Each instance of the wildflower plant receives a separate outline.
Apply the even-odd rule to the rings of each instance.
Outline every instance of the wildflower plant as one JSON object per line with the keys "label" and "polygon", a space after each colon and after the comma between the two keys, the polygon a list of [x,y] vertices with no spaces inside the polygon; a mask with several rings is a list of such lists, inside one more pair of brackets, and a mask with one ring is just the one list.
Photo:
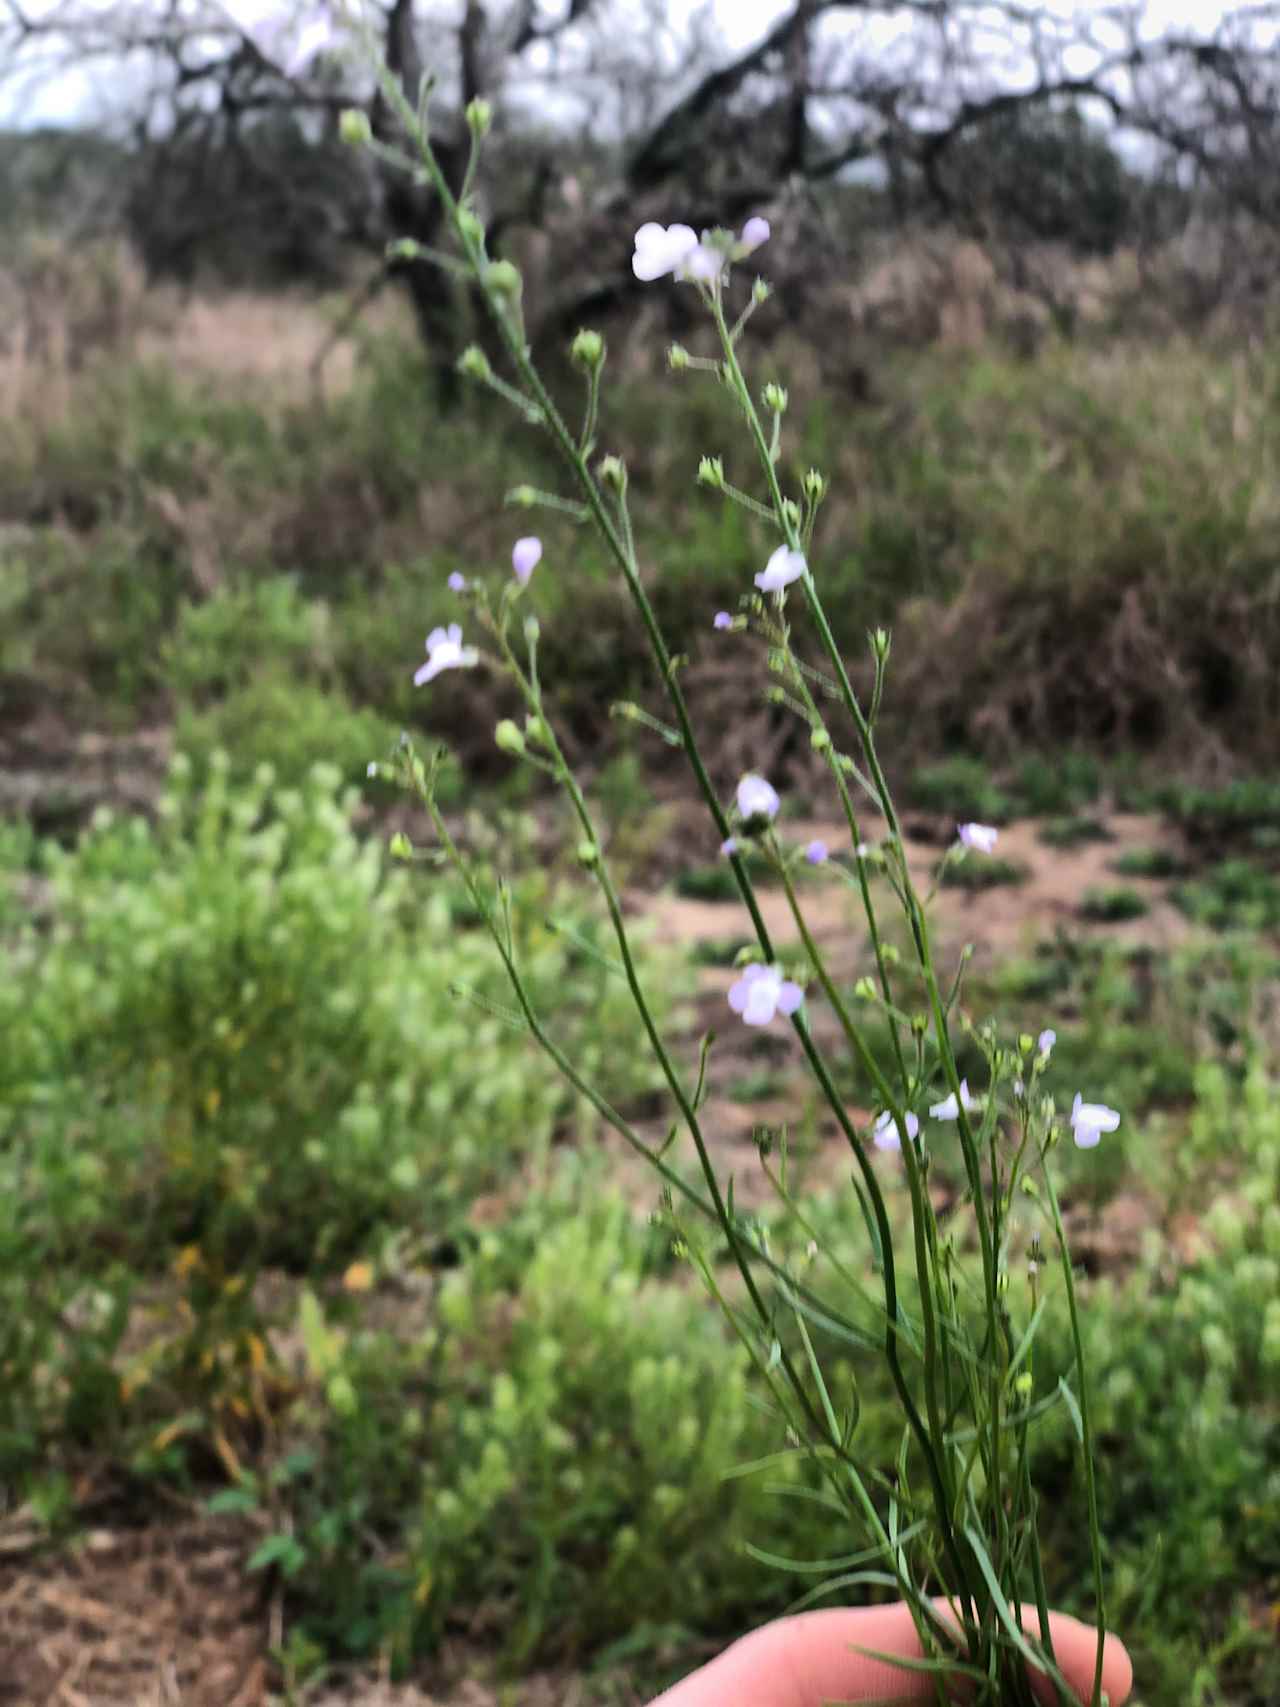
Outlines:
{"label": "wildflower plant", "polygon": [[[794,478],[784,456],[785,389],[752,383],[744,353],[748,324],[771,287],[740,269],[771,237],[759,216],[737,233],[647,222],[636,231],[633,271],[646,285],[693,294],[715,330],[716,358],[669,352],[677,383],[720,384],[736,399],[755,469],[751,491],[728,483],[722,456],[703,458],[697,481],[757,520],[763,566],[733,612],[707,610],[707,625],[761,649],[774,700],[800,721],[827,771],[856,859],[826,863],[825,880],[845,882],[864,921],[870,972],[849,989],[834,973],[802,900],[805,866],[828,862],[826,844],[788,841],[784,799],[764,775],[744,775],[726,801],[708,773],[682,683],[683,658],[672,655],[643,582],[623,460],[599,451],[605,340],[580,331],[569,351],[584,380],[583,422],[575,432],[554,401],[528,349],[516,266],[491,257],[471,186],[492,113],[479,101],[466,108],[472,155],[459,190],[452,188],[428,137],[429,78],[415,107],[380,63],[379,84],[403,131],[398,142],[366,142],[440,196],[453,251],[428,257],[470,280],[492,320],[509,372],[473,346],[458,365],[549,436],[564,467],[564,491],[516,490],[520,507],[544,507],[594,529],[630,596],[667,703],[666,717],[615,707],[684,757],[736,886],[754,944],[740,954],[726,1022],[789,1027],[853,1162],[874,1291],[832,1252],[813,1245],[794,1263],[736,1205],[712,1158],[703,1125],[712,1035],[686,1060],[666,1031],[638,963],[596,814],[563,748],[539,668],[540,620],[526,609],[542,547],[532,535],[513,542],[510,572],[490,586],[470,569],[449,576],[477,645],[463,645],[460,625],[432,629],[416,679],[434,693],[455,691],[449,670],[477,665],[505,673],[523,705],[523,722],[505,718],[495,733],[500,748],[551,778],[569,805],[583,879],[595,886],[612,928],[611,966],[629,988],[644,1045],[657,1063],[670,1105],[671,1134],[661,1147],[643,1137],[564,1048],[522,969],[510,886],[467,852],[436,801],[437,763],[402,738],[390,766],[427,810],[440,856],[454,864],[509,976],[519,1024],[609,1125],[656,1169],[679,1252],[687,1255],[743,1341],[777,1411],[779,1458],[807,1457],[854,1528],[857,1543],[813,1596],[891,1592],[909,1606],[922,1656],[895,1662],[927,1675],[939,1703],[957,1686],[979,1707],[1029,1707],[1037,1699],[1074,1700],[1054,1657],[1028,1442],[1038,1419],[1053,1410],[1069,1416],[1082,1457],[1098,1640],[1092,1707],[1100,1706],[1105,1612],[1087,1375],[1072,1270],[1053,1174],[1054,1149],[1070,1132],[1082,1147],[1115,1130],[1118,1114],[1077,1097],[1069,1116],[1043,1090],[1053,1032],[1003,1039],[993,1024],[971,1025],[960,1008],[961,970],[946,976],[904,850],[901,825],[876,740],[891,648],[887,631],[870,634],[870,692],[859,693],[831,634],[815,541],[827,480],[814,468]],[[901,1448],[891,1469],[863,1453],[857,1390],[843,1403],[818,1348],[833,1339],[853,1361],[882,1356],[902,1412]],[[1035,1353],[1044,1304],[1042,1239],[1056,1248],[1073,1349],[1072,1379],[1054,1378]],[[967,1219],[940,1223],[929,1188],[936,1155],[961,1166]],[[762,864],[780,883],[796,938],[784,948],[767,926],[751,881]],[[907,953],[893,951],[870,884],[872,864],[906,925]],[[809,1013],[820,1003],[832,1017],[848,1058],[838,1064],[816,1039]],[[958,828],[957,856],[990,854],[996,829],[971,822]],[[972,1089],[956,1063],[959,1032],[980,1052],[986,1081]],[[737,1281],[725,1285],[698,1230],[707,1223],[728,1251]],[[762,1161],[786,1208],[803,1215],[762,1145]],[[842,1090],[851,1069],[872,1120],[853,1113]],[[690,1145],[698,1167],[690,1180],[674,1163],[676,1141]],[[888,1038],[887,1054],[871,1046],[872,1027]],[[875,818],[874,859],[863,826]]]}

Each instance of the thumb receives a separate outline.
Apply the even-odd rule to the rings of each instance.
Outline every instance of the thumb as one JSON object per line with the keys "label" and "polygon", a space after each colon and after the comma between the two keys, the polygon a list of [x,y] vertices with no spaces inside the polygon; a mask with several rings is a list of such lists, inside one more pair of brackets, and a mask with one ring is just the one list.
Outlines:
{"label": "thumb", "polygon": [[[887,1606],[816,1611],[778,1620],[743,1637],[720,1656],[664,1693],[650,1707],[732,1707],[746,1699],[755,1707],[822,1707],[831,1702],[894,1701],[906,1704],[936,1700],[933,1676],[894,1666],[857,1649],[918,1658],[922,1650],[908,1606],[898,1603]],[[1096,1650],[1096,1632],[1073,1618],[1055,1613],[1050,1621],[1059,1668],[1082,1702],[1090,1701]],[[1102,1684],[1113,1707],[1120,1707],[1132,1688],[1132,1670],[1127,1653],[1118,1639],[1107,1637]],[[1047,1707],[1056,1707],[1052,1686],[1041,1692],[1048,1680],[1033,1673],[1033,1686]],[[1023,1619],[1029,1629],[1037,1628],[1035,1608],[1024,1608]]]}

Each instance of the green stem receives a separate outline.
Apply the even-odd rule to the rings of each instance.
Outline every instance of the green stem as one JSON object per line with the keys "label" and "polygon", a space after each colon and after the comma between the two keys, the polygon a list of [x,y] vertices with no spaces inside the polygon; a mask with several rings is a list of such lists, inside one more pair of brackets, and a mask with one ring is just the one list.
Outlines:
{"label": "green stem", "polygon": [[1079,1390],[1078,1399],[1081,1423],[1082,1451],[1088,1509],[1091,1558],[1097,1627],[1097,1641],[1091,1707],[1100,1707],[1105,1653],[1106,1613],[1091,1413],[1085,1358],[1071,1258],[1056,1191],[1045,1156],[1041,1153],[1042,1174],[1061,1258]]}

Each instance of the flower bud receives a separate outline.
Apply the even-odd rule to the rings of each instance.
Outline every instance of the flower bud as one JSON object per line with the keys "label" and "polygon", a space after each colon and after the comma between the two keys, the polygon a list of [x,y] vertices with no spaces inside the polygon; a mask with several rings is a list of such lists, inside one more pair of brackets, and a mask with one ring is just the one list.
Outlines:
{"label": "flower bud", "polygon": [[598,866],[600,858],[599,848],[594,841],[584,839],[577,844],[576,857],[579,863],[586,869],[592,869]]}
{"label": "flower bud", "polygon": [[876,993],[874,983],[870,977],[864,975],[857,980],[854,986],[853,995],[860,1000],[874,1000]]}
{"label": "flower bud", "polygon": [[810,468],[805,474],[803,482],[803,490],[805,498],[812,504],[817,504],[825,497],[827,489],[827,481],[823,474],[814,468]]}
{"label": "flower bud", "polygon": [[724,490],[724,470],[721,458],[704,456],[700,460],[697,479],[699,484],[707,486],[715,490]]}
{"label": "flower bud", "polygon": [[457,362],[459,372],[465,376],[483,382],[492,377],[492,371],[488,359],[479,346],[472,344],[463,351]]}
{"label": "flower bud", "polygon": [[772,413],[780,415],[784,413],[788,406],[788,393],[785,388],[771,381],[764,387],[762,396],[765,407]]}
{"label": "flower bud", "polygon": [[527,484],[521,484],[511,489],[506,496],[506,503],[518,507],[531,508],[538,503],[538,495],[536,489]]}
{"label": "flower bud", "polygon": [[1032,1375],[1028,1372],[1022,1372],[1015,1378],[1014,1387],[1017,1396],[1024,1399],[1030,1397],[1034,1384]]}
{"label": "flower bud", "polygon": [[608,455],[600,462],[598,471],[601,481],[619,493],[625,492],[627,483],[627,477],[625,465],[617,455]]}
{"label": "flower bud", "polygon": [[580,329],[572,342],[570,354],[573,360],[590,372],[596,372],[602,367],[605,359],[605,341],[599,332],[587,329]]}
{"label": "flower bud", "polygon": [[522,293],[523,283],[520,272],[514,264],[506,260],[490,261],[483,269],[482,280],[486,288],[494,295],[503,297],[510,301],[518,301]]}
{"label": "flower bud", "polygon": [[402,831],[397,831],[390,838],[388,850],[392,858],[403,860],[408,860],[412,858],[413,851],[412,846],[406,834]]}
{"label": "flower bud", "polygon": [[364,146],[372,141],[372,130],[370,120],[366,112],[357,108],[346,108],[341,114],[339,120],[339,138],[344,144],[354,147]]}
{"label": "flower bud", "polygon": [[531,614],[525,618],[523,629],[526,642],[531,645],[536,644],[540,636],[540,627],[537,617]]}
{"label": "flower bud", "polygon": [[667,351],[667,360],[669,368],[674,372],[684,371],[689,367],[690,359],[689,353],[681,344],[672,344]]}
{"label": "flower bud", "polygon": [[387,245],[386,254],[388,262],[414,261],[420,257],[421,248],[417,241],[408,237],[403,237],[392,241]]}
{"label": "flower bud", "polygon": [[472,209],[464,206],[458,209],[457,222],[463,236],[472,243],[482,244],[485,234],[483,222]]}
{"label": "flower bud", "polygon": [[492,125],[492,105],[487,101],[478,97],[469,102],[465,110],[465,117],[468,128],[477,141],[487,135]]}
{"label": "flower bud", "polygon": [[882,627],[878,627],[869,634],[871,649],[876,659],[882,662],[888,658],[891,645],[891,637],[890,632]]}
{"label": "flower bud", "polygon": [[[525,721],[525,733],[526,739],[544,745],[549,745],[549,730],[544,720],[539,715],[528,714]],[[536,624],[537,619],[530,619]],[[526,622],[526,631],[529,626]]]}
{"label": "flower bud", "polygon": [[782,508],[785,523],[792,529],[799,530],[801,519],[799,507],[792,498],[784,498]]}
{"label": "flower bud", "polygon": [[829,732],[825,728],[819,727],[811,730],[810,742],[812,749],[817,752],[825,752],[830,750],[832,744]]}
{"label": "flower bud", "polygon": [[757,277],[752,288],[752,300],[755,305],[762,305],[768,300],[772,293],[772,287],[762,278]]}
{"label": "flower bud", "polygon": [[502,719],[495,728],[495,744],[503,751],[515,756],[523,755],[526,745],[524,735],[512,719]]}

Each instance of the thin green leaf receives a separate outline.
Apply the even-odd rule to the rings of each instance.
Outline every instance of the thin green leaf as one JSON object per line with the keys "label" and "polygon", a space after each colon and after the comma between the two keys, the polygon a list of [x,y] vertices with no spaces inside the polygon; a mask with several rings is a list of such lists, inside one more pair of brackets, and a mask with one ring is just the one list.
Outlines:
{"label": "thin green leaf", "polygon": [[1063,1377],[1059,1377],[1058,1389],[1070,1415],[1078,1442],[1083,1449],[1084,1441],[1084,1431],[1082,1415],[1076,1397]]}

